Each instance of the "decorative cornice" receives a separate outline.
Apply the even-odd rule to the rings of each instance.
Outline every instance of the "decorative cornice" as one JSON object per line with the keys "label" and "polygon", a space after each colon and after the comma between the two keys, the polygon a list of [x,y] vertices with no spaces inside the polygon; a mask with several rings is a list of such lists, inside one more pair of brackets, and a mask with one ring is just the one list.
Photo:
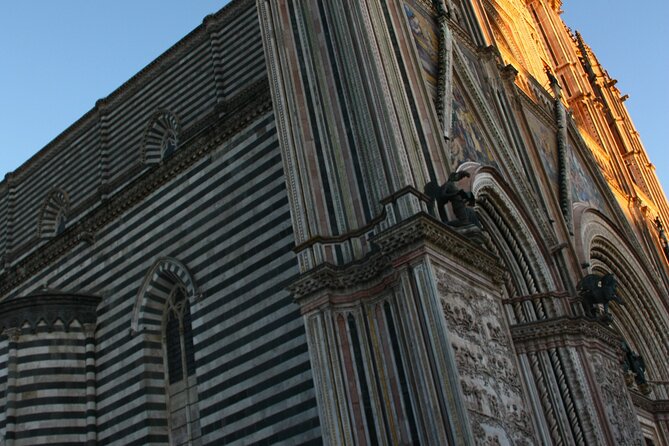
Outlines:
{"label": "decorative cornice", "polygon": [[550,348],[580,345],[593,345],[593,341],[598,341],[606,346],[613,352],[620,349],[621,339],[616,332],[605,325],[582,317],[563,317],[516,325],[511,327],[511,333],[518,352],[522,353],[546,350]]}
{"label": "decorative cornice", "polygon": [[437,250],[446,251],[455,258],[467,265],[492,276],[493,280],[501,281],[502,271],[493,257],[451,228],[439,222],[428,214],[419,213],[372,238],[372,242],[375,248],[373,252],[361,260],[342,266],[325,263],[301,275],[288,288],[301,306],[311,308],[314,300],[318,301],[323,294],[352,296],[361,294],[375,294],[368,291],[387,286],[394,274],[393,261],[408,252],[416,249],[418,245],[430,245]]}
{"label": "decorative cornice", "polygon": [[322,264],[308,272],[303,274],[288,287],[298,303],[320,291],[341,292],[352,292],[364,288],[370,288],[377,284],[382,278],[390,273],[390,262],[388,258],[377,252],[359,261],[343,266],[332,265],[328,263]]}
{"label": "decorative cornice", "polygon": [[374,237],[372,241],[376,244],[384,255],[394,259],[418,243],[424,243],[432,246],[451,255],[459,261],[466,265],[491,276],[496,282],[501,282],[503,277],[502,270],[497,259],[474,243],[448,226],[438,221],[428,214],[424,213],[419,213],[414,216],[405,220]]}
{"label": "decorative cornice", "polygon": [[101,300],[98,296],[86,294],[69,293],[60,291],[43,290],[38,293],[23,297],[7,300],[0,302],[0,331],[11,329],[22,329],[27,323],[31,330],[35,331],[39,322],[44,321],[49,329],[53,329],[53,325],[59,320],[63,322],[66,330],[75,319],[82,325],[96,323],[96,309]]}
{"label": "decorative cornice", "polygon": [[[271,111],[272,107],[267,79],[264,78],[252,84],[229,101],[223,104],[223,117],[218,118],[219,109],[215,110],[197,124],[183,134],[184,143],[169,159],[151,169],[111,197],[78,222],[56,238],[48,242],[15,264],[0,277],[0,296],[3,296],[34,274],[61,257],[72,249],[81,241],[97,233],[105,226],[136,205],[147,196],[201,159],[260,115]],[[12,252],[25,252],[33,247],[34,241],[29,245],[20,247]],[[88,207],[92,209],[100,197],[86,202]],[[142,170],[139,162],[132,172],[135,176]],[[110,184],[111,191],[117,184]],[[122,187],[122,182],[116,187]]]}
{"label": "decorative cornice", "polygon": [[634,405],[648,412],[655,414],[669,414],[669,400],[652,400],[643,395],[631,390],[630,394]]}

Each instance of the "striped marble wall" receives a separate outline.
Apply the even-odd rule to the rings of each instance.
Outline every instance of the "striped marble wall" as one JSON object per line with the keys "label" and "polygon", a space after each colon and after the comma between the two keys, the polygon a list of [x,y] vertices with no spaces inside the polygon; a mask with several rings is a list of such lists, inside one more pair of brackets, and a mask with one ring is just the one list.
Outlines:
{"label": "striped marble wall", "polygon": [[[107,97],[97,102],[96,106],[12,175],[16,200],[9,224],[13,231],[0,233],[0,255],[7,254],[15,260],[31,252],[43,243],[39,238],[38,222],[42,206],[50,192],[58,188],[69,194],[70,210],[67,216],[67,227],[72,226],[115,190],[119,190],[143,172],[142,163],[143,146],[150,121],[157,111],[167,111],[177,118],[182,136],[191,136],[197,132],[204,117],[225,112],[216,108],[217,103],[232,98],[249,85],[264,78],[266,73],[255,5],[252,0],[240,0],[229,5],[218,13],[207,17],[203,24]],[[8,195],[0,192],[0,220],[7,216]],[[6,253],[5,247],[10,245],[12,250]]]}
{"label": "striped marble wall", "polygon": [[[87,336],[83,327],[76,321],[66,326],[62,321],[58,321],[50,328],[43,320],[33,331],[27,326],[21,330],[21,335],[8,340],[8,374],[6,387],[5,420],[5,438],[7,442],[13,439],[14,445],[55,444],[82,444],[86,442],[89,427],[87,423],[87,383],[86,378]],[[90,341],[92,351],[93,345]]]}
{"label": "striped marble wall", "polygon": [[[34,249],[58,245],[79,222],[89,225],[107,208],[115,207],[90,235],[67,247],[57,262],[47,261],[27,275],[2,276],[7,303],[20,302],[40,287],[81,290],[100,296],[93,355],[76,353],[69,378],[75,387],[61,389],[73,398],[91,391],[88,383],[94,383],[94,405],[60,406],[69,415],[58,421],[62,445],[93,439],[99,444],[167,444],[170,426],[166,408],[165,365],[160,331],[133,330],[133,319],[147,275],[157,259],[174,258],[188,270],[198,291],[188,296],[194,351],[198,420],[194,440],[203,444],[297,443],[322,444],[304,325],[297,306],[286,288],[298,273],[284,172],[275,124],[266,85],[266,72],[255,1],[239,0],[204,20],[204,24],[116,91],[12,176],[17,198],[16,218],[2,226],[5,234],[18,227],[17,237],[2,237],[2,245],[24,246],[16,262],[35,259]],[[147,125],[160,109],[178,117],[179,145],[173,158],[147,167],[139,165]],[[35,241],[41,201],[56,186],[68,192],[71,212],[65,234],[41,245]],[[80,331],[50,330],[49,337],[86,349],[89,345]],[[5,331],[0,352],[0,388],[8,389],[7,356],[13,351]],[[129,191],[128,182],[141,177],[146,187],[131,189],[143,197],[128,207],[114,198]],[[7,180],[0,185],[0,220],[11,214],[10,186]],[[4,421],[6,439],[28,425],[29,419],[13,418]],[[14,444],[39,442],[44,431],[26,429]],[[40,347],[58,363],[58,342],[52,340]],[[37,413],[30,419],[47,427],[47,415]],[[23,379],[26,370],[20,368],[15,376]],[[164,169],[170,178],[156,175]],[[87,361],[94,361],[93,374]]]}
{"label": "striped marble wall", "polygon": [[297,273],[285,186],[273,115],[266,113],[175,180],[166,184],[101,233],[93,246],[81,245],[63,261],[44,269],[14,292],[22,296],[40,284],[90,290],[105,297],[98,309],[96,338],[97,436],[98,444],[139,444],[168,441],[164,408],[164,378],[161,345],[131,331],[131,321],[139,290],[155,259],[167,256],[180,260],[191,272],[201,295],[191,303],[202,444],[247,444],[254,441],[279,441],[299,438],[301,442],[319,442],[320,432],[304,329],[298,310],[285,288]]}

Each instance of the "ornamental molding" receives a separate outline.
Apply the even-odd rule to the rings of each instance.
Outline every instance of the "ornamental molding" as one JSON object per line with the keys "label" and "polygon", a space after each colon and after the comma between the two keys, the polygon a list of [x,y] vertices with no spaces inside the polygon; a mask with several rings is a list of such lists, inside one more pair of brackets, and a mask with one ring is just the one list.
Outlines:
{"label": "ornamental molding", "polygon": [[502,271],[496,259],[453,229],[439,222],[426,213],[420,213],[372,237],[371,242],[376,249],[363,259],[341,266],[325,263],[301,275],[288,288],[302,308],[303,313],[307,312],[323,303],[346,303],[362,297],[378,295],[379,292],[393,285],[396,281],[398,267],[408,260],[407,254],[418,251],[426,246],[439,253],[444,253],[462,263],[492,277],[493,281],[500,283],[502,279]]}
{"label": "ornamental molding", "polygon": [[18,330],[24,331],[27,325],[32,332],[37,331],[39,323],[44,322],[49,331],[53,330],[56,323],[60,320],[64,325],[66,331],[72,322],[77,321],[82,325],[96,323],[96,309],[101,300],[98,296],[86,294],[70,293],[45,289],[28,296],[5,300],[0,303],[0,332],[20,329]]}
{"label": "ornamental molding", "polygon": [[372,288],[381,283],[383,279],[391,274],[391,264],[389,258],[377,252],[358,261],[344,266],[339,266],[328,263],[322,264],[308,272],[301,275],[288,288],[297,302],[303,305],[307,299],[320,292],[328,292],[332,294],[345,294]]}
{"label": "ornamental molding", "polygon": [[448,226],[438,221],[428,214],[421,212],[384,231],[373,238],[372,242],[377,245],[382,253],[392,258],[397,258],[414,248],[418,244],[425,244],[456,259],[463,264],[489,275],[496,283],[501,283],[503,279],[503,272],[497,259],[467,238]]}
{"label": "ornamental molding", "polygon": [[664,399],[662,400],[652,400],[645,396],[634,391],[630,391],[631,398],[634,405],[648,412],[655,414],[662,414],[669,415],[669,400]]}
{"label": "ornamental molding", "polygon": [[257,118],[271,111],[272,106],[267,77],[255,82],[191,127],[182,136],[183,146],[164,162],[148,170],[135,181],[125,186],[126,178],[134,178],[141,173],[144,168],[139,162],[123,176],[107,186],[108,191],[118,190],[118,192],[106,199],[99,194],[84,202],[74,210],[69,211],[69,215],[75,215],[85,210],[92,209],[90,213],[55,238],[42,245],[36,250],[39,240],[35,239],[15,249],[5,257],[9,259],[17,258],[17,253],[32,252],[16,262],[0,276],[0,297],[5,295],[46,266],[56,261],[75,247],[82,241],[94,240],[95,235],[104,227],[114,221],[149,195],[206,156]]}
{"label": "ornamental molding", "polygon": [[557,347],[576,346],[584,346],[594,347],[598,344],[611,354],[620,350],[621,340],[619,335],[606,325],[581,317],[562,317],[516,325],[511,327],[511,333],[518,353],[524,353],[542,351]]}

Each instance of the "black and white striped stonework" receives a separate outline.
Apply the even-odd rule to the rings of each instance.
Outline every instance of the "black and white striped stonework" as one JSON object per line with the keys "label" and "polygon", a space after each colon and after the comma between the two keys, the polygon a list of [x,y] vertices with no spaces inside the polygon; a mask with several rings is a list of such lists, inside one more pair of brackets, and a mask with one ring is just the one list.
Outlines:
{"label": "black and white striped stonework", "polygon": [[202,444],[250,444],[256,442],[320,443],[320,431],[303,323],[297,308],[285,288],[298,272],[292,248],[294,243],[280,155],[272,114],[265,115],[225,143],[208,158],[203,158],[188,171],[156,191],[102,233],[93,246],[79,245],[67,258],[41,272],[15,292],[22,296],[41,284],[89,290],[105,298],[99,308],[96,338],[97,440],[99,444],[167,443],[167,423],[165,417],[165,378],[161,343],[130,330],[139,292],[156,259],[167,257],[177,259],[190,270],[200,296],[191,300],[192,323]]}
{"label": "black and white striped stonework", "polygon": [[[266,73],[262,42],[260,35],[257,13],[256,9],[250,9],[238,17],[233,23],[212,33],[211,37],[212,47],[216,49],[220,62],[220,85],[223,90],[223,98],[229,98],[235,95],[241,88],[261,78]],[[235,41],[239,44],[230,45],[230,41]]]}
{"label": "black and white striped stonework", "polygon": [[59,445],[86,444],[89,427],[87,423],[87,387],[86,374],[87,338],[82,326],[76,320],[67,327],[60,320],[50,328],[43,320],[34,330],[30,326],[22,327],[20,336],[14,339],[10,337],[3,339],[1,345],[3,370],[7,373],[0,378],[0,385],[4,391],[2,401],[4,419],[0,419],[0,429],[6,441],[12,440],[15,446],[42,444]]}
{"label": "black and white striped stonework", "polygon": [[[103,198],[127,185],[143,172],[141,166],[155,164],[154,158],[146,162],[144,148],[148,125],[160,110],[178,119],[181,133],[186,133],[216,111],[215,106],[234,96],[254,82],[267,76],[255,3],[251,0],[237,0],[207,20],[207,27],[203,24],[108,97],[98,102],[94,108],[31,160],[15,172],[14,189],[17,200],[11,213],[10,233],[0,233],[0,257],[5,253],[5,247],[11,245],[15,261],[40,247],[38,221],[40,212],[50,192],[58,187],[69,195],[71,212],[66,225],[71,226],[92,210]],[[10,193],[3,193],[0,186],[0,222],[8,215]],[[5,184],[5,192],[11,189]]]}
{"label": "black and white striped stonework", "polygon": [[[207,155],[190,157],[188,167],[176,169],[142,191],[142,198],[95,229],[95,235],[68,246],[64,254],[31,270],[30,277],[3,276],[0,284],[17,283],[3,298],[11,310],[12,302],[22,302],[44,287],[99,296],[94,337],[86,337],[76,324],[67,329],[53,328],[31,341],[27,332],[14,339],[7,329],[0,338],[0,426],[5,437],[16,445],[44,443],[47,429],[56,428],[53,442],[63,444],[134,445],[180,443],[184,425],[194,444],[318,444],[322,442],[304,327],[300,312],[286,288],[298,273],[285,179],[273,113],[243,107],[254,94],[245,93],[252,84],[261,88],[266,71],[254,0],[238,0],[227,6],[92,110],[0,186],[0,248],[10,247],[12,266],[34,258],[37,250],[52,247],[68,237],[68,230],[106,210],[117,196],[174,161],[207,145]],[[187,301],[185,345],[193,348],[184,355],[188,378],[183,392],[168,385],[165,338],[180,339],[165,329],[166,304],[176,288]],[[173,156],[142,165],[142,143],[157,112],[174,118],[177,144]],[[68,197],[67,221],[63,233],[38,241],[39,212],[54,189]],[[29,392],[36,403],[57,395],[53,415],[34,409],[33,403],[17,403]],[[40,387],[34,394],[27,384],[31,373],[42,374]],[[35,371],[7,359],[24,356]],[[249,109],[248,121],[233,114]],[[218,123],[233,123],[234,132]],[[174,401],[186,393],[187,403]],[[16,400],[6,400],[10,389]]]}

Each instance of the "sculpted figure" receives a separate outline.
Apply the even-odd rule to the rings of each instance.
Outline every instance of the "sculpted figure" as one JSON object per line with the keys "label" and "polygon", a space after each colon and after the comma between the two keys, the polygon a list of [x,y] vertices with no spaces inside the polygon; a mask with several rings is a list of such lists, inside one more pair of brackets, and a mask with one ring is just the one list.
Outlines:
{"label": "sculpted figure", "polygon": [[624,354],[623,361],[623,369],[630,378],[627,384],[630,385],[633,379],[642,393],[647,394],[650,392],[650,388],[646,379],[645,372],[646,374],[646,366],[643,357],[639,354],[633,351],[626,341],[622,341],[622,349]]}
{"label": "sculpted figure", "polygon": [[[478,218],[475,212],[472,208],[475,204],[475,197],[471,192],[467,192],[457,186],[457,182],[466,177],[470,176],[469,172],[463,171],[450,173],[447,183],[439,187],[434,181],[429,183],[425,187],[425,193],[435,200],[438,212],[442,221],[452,226],[459,226],[472,225],[480,226]],[[448,202],[451,203],[455,219],[449,221],[448,219],[445,207]]]}
{"label": "sculpted figure", "polygon": [[597,317],[597,306],[603,303],[604,311],[602,319],[609,322],[612,318],[608,308],[609,302],[614,301],[621,305],[625,304],[616,293],[617,283],[614,275],[609,273],[602,276],[597,274],[588,274],[579,282],[577,287],[579,292],[579,296],[583,299],[586,313],[589,317]]}

